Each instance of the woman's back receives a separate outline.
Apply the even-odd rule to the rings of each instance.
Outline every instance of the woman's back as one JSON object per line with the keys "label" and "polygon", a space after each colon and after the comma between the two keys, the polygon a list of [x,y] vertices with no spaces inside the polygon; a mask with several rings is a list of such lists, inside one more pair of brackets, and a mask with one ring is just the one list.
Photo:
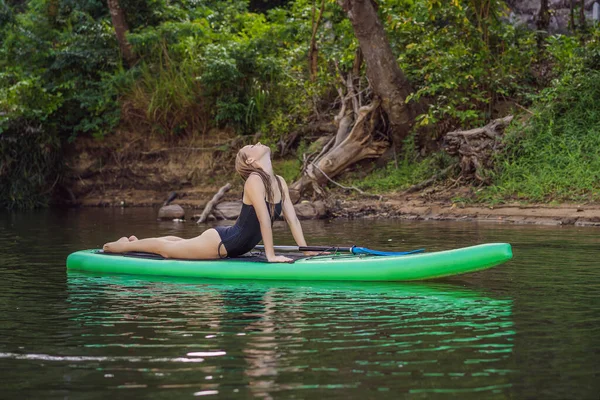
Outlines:
{"label": "woman's back", "polygon": [[[254,206],[242,202],[242,208],[238,218],[233,226],[219,226],[215,227],[221,238],[222,244],[227,252],[227,256],[234,257],[244,254],[253,249],[262,239],[260,224]],[[282,207],[281,200],[273,206],[275,215],[271,215],[271,208],[269,202],[267,205],[272,222],[281,215]]]}

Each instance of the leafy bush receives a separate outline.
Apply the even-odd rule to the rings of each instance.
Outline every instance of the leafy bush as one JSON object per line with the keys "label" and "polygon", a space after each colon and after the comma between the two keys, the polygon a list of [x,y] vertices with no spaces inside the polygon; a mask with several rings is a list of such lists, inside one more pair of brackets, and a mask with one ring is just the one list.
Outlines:
{"label": "leafy bush", "polygon": [[[23,200],[48,191],[59,175],[60,163],[55,156],[63,143],[83,134],[101,138],[125,120],[137,128],[174,138],[205,132],[212,127],[228,127],[243,135],[261,132],[261,140],[273,145],[313,118],[331,118],[336,111],[340,74],[351,69],[358,46],[350,20],[335,2],[327,2],[317,37],[319,52],[318,74],[313,82],[309,79],[307,55],[312,28],[314,2],[306,0],[280,1],[285,6],[262,13],[250,12],[248,0],[218,1],[120,0],[130,29],[128,36],[139,62],[127,71],[122,65],[108,9],[102,0],[25,0],[13,9],[0,0],[0,142],[0,180],[13,183],[0,191],[0,205],[26,205]],[[518,29],[506,22],[506,11],[501,0],[480,1],[400,0],[379,3],[379,13],[399,64],[415,90],[408,100],[426,105],[426,112],[418,117],[418,132],[432,132],[430,140],[455,127],[466,128],[482,124],[495,115],[494,106],[501,102],[528,105],[537,102],[531,124],[510,135],[508,151],[495,178],[501,187],[484,192],[488,195],[567,199],[569,190],[595,190],[596,143],[588,128],[595,127],[596,75],[585,72],[600,69],[600,31],[593,27],[583,36],[549,36],[544,52],[538,53],[536,33]],[[396,190],[428,177],[446,162],[438,156],[419,158],[412,141],[394,166],[376,172],[358,185],[370,190]],[[535,67],[548,67],[547,81],[536,79]],[[296,159],[282,164],[286,177],[292,177]],[[17,146],[29,149],[28,157],[15,158]],[[557,79],[551,88],[538,95],[539,85]],[[533,149],[542,150],[543,159],[536,162]],[[559,167],[575,178],[569,183]],[[367,87],[364,64],[361,88]]]}
{"label": "leafy bush", "polygon": [[2,185],[0,192],[0,207],[30,207],[44,204],[60,175],[60,150],[64,141],[73,140],[77,134],[86,133],[102,135],[119,122],[119,108],[116,89],[112,84],[120,64],[112,27],[104,18],[94,19],[84,8],[95,3],[50,2],[35,0],[28,3],[26,12],[11,14],[0,26],[0,130],[0,178]]}
{"label": "leafy bush", "polygon": [[390,5],[384,11],[391,42],[399,57],[399,64],[416,90],[409,100],[429,104],[427,111],[417,118],[418,126],[434,126],[441,123],[439,133],[445,133],[451,127],[469,128],[482,124],[492,117],[494,104],[506,100],[519,100],[531,89],[529,83],[530,65],[536,58],[535,34],[515,27],[501,20],[506,11],[503,2],[493,0],[486,2],[461,1],[443,2],[436,0],[427,0],[414,2],[401,2],[398,6]]}
{"label": "leafy bush", "polygon": [[45,132],[41,126],[22,119],[23,120],[11,120],[10,125],[0,137],[0,208],[18,209],[38,207],[46,205],[50,193],[58,181],[61,157],[61,146],[56,137]]}

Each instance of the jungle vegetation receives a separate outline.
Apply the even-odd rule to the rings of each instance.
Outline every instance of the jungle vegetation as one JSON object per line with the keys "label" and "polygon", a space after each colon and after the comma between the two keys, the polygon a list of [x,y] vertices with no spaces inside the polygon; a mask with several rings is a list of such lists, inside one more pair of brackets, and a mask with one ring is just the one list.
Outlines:
{"label": "jungle vegetation", "polygon": [[[597,199],[600,186],[600,47],[600,30],[577,16],[583,3],[574,3],[570,33],[548,34],[548,2],[542,0],[536,29],[514,25],[502,0],[251,0],[0,0],[0,208],[27,208],[46,205],[51,193],[61,185],[64,146],[85,135],[103,139],[120,126],[133,126],[148,134],[175,140],[192,135],[208,135],[212,128],[229,129],[249,140],[256,136],[273,147],[297,198],[310,192],[322,193],[330,178],[336,177],[360,188],[380,193],[401,190],[429,178],[457,162],[442,149],[446,132],[481,127],[497,117],[515,114],[490,167],[481,170],[470,184],[478,186],[476,201],[494,202],[512,200],[547,202]],[[366,159],[376,160],[366,173],[352,167]]]}

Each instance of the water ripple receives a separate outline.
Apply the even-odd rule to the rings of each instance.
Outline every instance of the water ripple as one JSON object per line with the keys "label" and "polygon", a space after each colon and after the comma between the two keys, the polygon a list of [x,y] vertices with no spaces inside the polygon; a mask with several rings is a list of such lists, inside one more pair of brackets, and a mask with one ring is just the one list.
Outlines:
{"label": "water ripple", "polygon": [[[71,251],[100,245],[106,237],[125,231],[191,236],[197,227],[147,224],[154,219],[154,211],[89,210],[64,212],[0,215],[0,364],[3,368],[3,398],[104,398],[117,395],[143,399],[172,397],[259,398],[473,398],[582,398],[599,391],[596,383],[600,315],[596,299],[600,284],[596,247],[600,239],[587,231],[494,225],[427,223],[414,224],[355,221],[305,224],[310,242],[354,243],[357,239],[372,247],[445,249],[485,241],[512,241],[516,260],[504,266],[447,283],[387,284],[186,280],[65,273],[64,258]],[[292,238],[280,225],[274,228],[283,242]]]}

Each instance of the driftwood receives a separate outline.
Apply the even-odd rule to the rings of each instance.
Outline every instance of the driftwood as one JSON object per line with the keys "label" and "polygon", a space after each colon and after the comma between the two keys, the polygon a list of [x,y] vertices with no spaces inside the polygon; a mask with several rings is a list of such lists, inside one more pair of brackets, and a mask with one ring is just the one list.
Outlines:
{"label": "driftwood", "polygon": [[483,175],[483,170],[493,168],[493,155],[502,148],[501,138],[505,128],[509,125],[514,116],[508,116],[503,118],[497,119],[492,121],[484,127],[465,131],[456,131],[446,134],[444,148],[449,155],[458,155],[460,158],[459,164],[461,168],[461,175],[467,179],[471,180],[475,179],[481,182],[487,182],[487,180]]}
{"label": "driftwood", "polygon": [[380,101],[376,98],[368,105],[360,107],[357,111],[352,129],[339,144],[335,145],[338,135],[332,139],[315,159],[304,160],[306,167],[301,178],[290,186],[290,196],[293,202],[296,202],[307,188],[312,188],[315,193],[321,195],[323,194],[322,186],[349,166],[361,160],[380,156],[390,144],[385,140],[374,141],[375,124],[378,116],[376,112],[380,105]]}
{"label": "driftwood", "polygon": [[369,80],[363,90],[360,83],[366,81],[361,78],[361,66],[365,58],[361,49],[357,49],[352,69],[344,74],[335,62],[336,70],[339,81],[338,93],[340,108],[332,123],[335,129],[328,142],[319,153],[303,154],[302,176],[290,186],[290,198],[295,203],[305,194],[311,191],[315,195],[320,196],[324,195],[323,186],[350,166],[364,159],[371,158],[376,158],[382,155],[390,145],[390,137],[385,133],[389,130],[386,126],[383,133],[378,129],[383,121],[381,117],[382,106],[383,102],[389,102],[390,98],[380,96],[371,86]]}
{"label": "driftwood", "polygon": [[[356,0],[337,0],[337,2],[346,13],[352,25],[354,33],[360,47],[361,52],[360,57],[366,65],[366,74],[374,95],[381,99],[381,107],[388,119],[391,139],[391,143],[399,146],[410,133],[415,117],[412,105],[407,104],[406,99],[413,91],[405,75],[401,69],[387,37],[384,26],[378,15],[378,6],[376,1]],[[354,77],[360,71],[355,70]]]}
{"label": "driftwood", "polygon": [[167,206],[178,197],[178,194],[175,192],[171,192],[166,200],[163,204],[163,208],[165,206]]}
{"label": "driftwood", "polygon": [[207,204],[203,212],[197,222],[198,223],[205,223],[213,208],[224,195],[231,187],[231,183],[227,183],[227,184],[220,188],[219,190]]}

